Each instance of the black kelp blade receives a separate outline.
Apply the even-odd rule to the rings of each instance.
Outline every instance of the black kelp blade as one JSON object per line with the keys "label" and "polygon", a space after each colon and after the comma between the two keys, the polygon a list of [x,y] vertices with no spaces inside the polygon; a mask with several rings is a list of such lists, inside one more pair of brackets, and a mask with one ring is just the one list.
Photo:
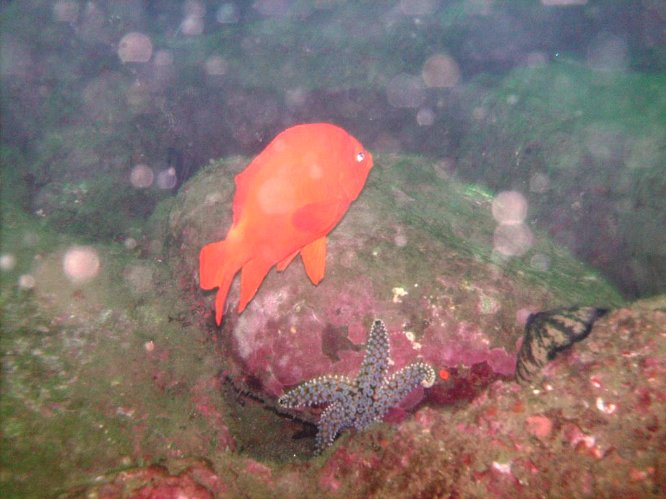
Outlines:
{"label": "black kelp blade", "polygon": [[527,321],[525,329],[525,338],[517,357],[516,372],[516,379],[519,384],[526,385],[530,383],[546,362],[554,358],[557,353],[568,348],[574,343],[583,339],[589,334],[596,319],[608,313],[607,309],[592,307],[571,307],[539,312],[530,316]]}

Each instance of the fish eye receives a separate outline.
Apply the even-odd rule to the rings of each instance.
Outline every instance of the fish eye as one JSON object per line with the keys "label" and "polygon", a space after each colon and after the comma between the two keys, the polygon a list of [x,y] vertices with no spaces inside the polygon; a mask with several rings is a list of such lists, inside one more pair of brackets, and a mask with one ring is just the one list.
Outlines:
{"label": "fish eye", "polygon": [[365,156],[364,152],[358,152],[356,156],[356,161],[359,162],[363,161],[365,157]]}

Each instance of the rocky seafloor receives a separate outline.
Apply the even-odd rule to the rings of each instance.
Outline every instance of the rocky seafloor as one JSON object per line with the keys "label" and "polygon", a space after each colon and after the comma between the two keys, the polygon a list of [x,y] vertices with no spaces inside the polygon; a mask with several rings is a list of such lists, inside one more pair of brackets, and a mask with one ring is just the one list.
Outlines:
{"label": "rocky seafloor", "polygon": [[[380,156],[362,194],[330,237],[326,276],[317,288],[310,284],[299,261],[280,274],[272,271],[243,315],[236,314],[237,290],[230,293],[228,313],[221,329],[214,327],[210,295],[199,291],[196,281],[197,252],[202,244],[223,237],[229,222],[234,173],[246,164],[240,159],[213,163],[156,211],[151,224],[135,242],[90,246],[100,261],[99,274],[85,283],[71,283],[63,274],[63,256],[76,241],[17,210],[6,214],[3,223],[3,252],[16,256],[16,266],[3,272],[1,293],[3,370],[1,486],[12,496],[45,495],[104,497],[321,496],[522,496],[659,496],[665,494],[666,306],[662,297],[627,305],[603,279],[535,231],[522,255],[520,247],[498,244],[497,223],[491,216],[493,196],[477,187],[453,182],[438,165],[414,157]],[[365,432],[346,431],[321,456],[313,457],[316,411],[282,415],[274,404],[284,389],[319,374],[356,374],[372,319],[383,318],[390,332],[392,371],[419,359],[449,373]],[[522,388],[512,380],[512,366],[528,313],[568,305],[606,306],[612,310],[595,324],[590,336],[547,365],[532,387]]]}

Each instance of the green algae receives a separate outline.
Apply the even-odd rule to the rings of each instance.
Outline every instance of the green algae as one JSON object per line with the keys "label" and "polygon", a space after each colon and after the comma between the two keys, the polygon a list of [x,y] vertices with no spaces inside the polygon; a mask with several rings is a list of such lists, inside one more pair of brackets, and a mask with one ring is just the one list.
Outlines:
{"label": "green algae", "polygon": [[[3,251],[20,255],[16,270],[3,274],[0,296],[3,313],[0,347],[3,355],[2,415],[2,486],[14,495],[38,495],[44,491],[74,490],[111,471],[194,456],[211,459],[217,472],[237,482],[250,457],[277,474],[307,457],[310,439],[290,440],[303,426],[279,417],[262,404],[250,400],[240,407],[237,393],[218,376],[223,362],[217,357],[214,339],[207,336],[187,301],[182,299],[180,280],[187,283],[192,276],[184,267],[167,269],[160,253],[148,246],[131,250],[120,244],[95,245],[103,264],[99,279],[79,287],[56,281],[45,288],[39,281],[41,275],[57,276],[62,250],[81,241],[69,234],[50,232],[43,220],[9,209],[4,212],[12,224],[3,227]],[[619,295],[602,280],[580,279],[590,271],[540,235],[533,251],[547,252],[552,262],[548,272],[540,272],[529,266],[529,255],[507,261],[495,261],[490,247],[493,225],[489,215],[491,194],[486,190],[439,177],[431,161],[419,157],[381,156],[358,203],[351,210],[367,211],[368,202],[389,211],[406,226],[426,226],[431,235],[452,249],[440,258],[444,275],[448,266],[495,265],[516,279],[534,280],[563,303],[592,300],[606,304],[620,303]],[[196,254],[184,254],[172,231],[181,224],[194,228],[211,220],[210,208],[202,204],[198,189],[221,167],[231,175],[244,163],[237,158],[212,164],[182,190],[188,192],[159,206],[150,222],[151,235],[163,243],[164,251],[196,265]],[[392,242],[376,239],[371,250],[358,253],[374,269],[378,263],[371,252],[400,254],[415,282],[429,282],[433,271],[420,265],[420,250],[409,245],[397,250]],[[478,291],[474,283],[478,270],[469,269],[467,279],[447,288],[451,304],[467,304]],[[386,287],[388,300],[397,277],[387,268],[373,279],[373,285]],[[22,273],[33,273],[38,281],[34,289],[18,289],[16,279]],[[482,294],[481,305],[493,310],[497,301],[512,298]],[[149,283],[137,287],[129,277],[136,267]],[[247,486],[260,493],[267,487],[246,477]],[[35,243],[26,249],[23,234],[36,233]],[[233,181],[219,186],[226,195],[233,195]],[[437,191],[436,201],[424,199],[425,188]],[[363,217],[352,223],[362,232]],[[413,317],[414,329],[418,333],[418,318]]]}
{"label": "green algae", "polygon": [[[90,284],[74,286],[59,276],[61,250],[80,241],[70,235],[53,233],[39,220],[3,205],[2,253],[16,255],[16,268],[3,271],[0,287],[2,368],[0,481],[3,492],[10,497],[51,495],[115,469],[150,463],[178,454],[204,455],[223,450],[224,430],[211,414],[221,410],[221,402],[214,383],[219,367],[210,352],[211,347],[190,327],[168,317],[186,316],[175,298],[165,269],[120,245],[95,245],[102,263],[100,276]],[[137,287],[125,278],[133,264],[152,269],[150,287]],[[16,285],[21,274],[35,277],[35,288],[22,288]],[[24,235],[33,234],[27,247]],[[161,299],[153,295],[162,286]]]}
{"label": "green algae", "polygon": [[[524,192],[529,204],[529,217],[541,225],[561,232],[581,235],[583,250],[610,279],[621,284],[626,294],[638,293],[645,295],[662,291],[666,267],[663,259],[666,237],[655,225],[665,215],[663,162],[666,158],[666,100],[663,96],[666,74],[611,71],[595,71],[577,63],[561,62],[538,67],[518,68],[496,83],[493,91],[483,91],[481,82],[472,82],[468,87],[470,95],[477,84],[481,114],[471,122],[462,144],[458,171],[469,181],[481,181],[498,191],[509,189]],[[607,237],[612,230],[622,234],[622,243]]]}

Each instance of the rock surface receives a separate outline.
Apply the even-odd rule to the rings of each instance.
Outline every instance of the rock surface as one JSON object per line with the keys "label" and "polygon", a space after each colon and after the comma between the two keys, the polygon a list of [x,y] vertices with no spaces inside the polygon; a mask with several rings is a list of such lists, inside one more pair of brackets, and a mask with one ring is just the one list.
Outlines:
{"label": "rock surface", "polygon": [[159,491],[168,486],[182,490],[199,490],[202,497],[244,494],[252,498],[267,495],[338,497],[350,496],[409,497],[533,497],[545,494],[556,497],[663,497],[666,493],[666,355],[666,296],[613,311],[597,323],[590,336],[546,368],[544,379],[531,389],[522,389],[514,382],[499,379],[467,405],[422,408],[412,419],[396,425],[381,424],[363,433],[343,436],[333,449],[312,462],[286,466],[273,466],[228,454],[220,457],[215,468],[198,463],[170,461],[170,473],[163,469],[140,469],[106,477],[107,484],[91,487],[86,492],[121,491],[138,496],[149,487]]}
{"label": "rock surface", "polygon": [[[493,247],[497,224],[491,216],[491,197],[482,191],[457,184],[439,171],[436,165],[414,157],[386,156],[379,158],[361,195],[329,237],[326,276],[318,286],[313,286],[306,277],[300,261],[293,262],[282,274],[272,270],[245,311],[239,315],[234,310],[239,292],[232,286],[220,335],[221,350],[230,375],[259,394],[275,399],[288,387],[326,373],[355,376],[363,355],[363,344],[373,319],[382,318],[390,333],[392,372],[418,359],[430,363],[438,371],[465,368],[486,363],[494,374],[510,377],[514,372],[516,343],[521,338],[527,313],[563,305],[612,305],[620,302],[618,295],[601,280],[537,234],[520,257],[509,258]],[[170,266],[180,276],[195,278],[198,270],[197,254],[202,244],[223,238],[230,223],[234,172],[245,165],[241,161],[213,164],[186,185],[172,208],[169,229]],[[204,299],[204,293],[190,285],[184,289],[184,299],[196,303]],[[212,326],[208,304],[200,309],[206,324]],[[548,261],[546,268],[534,261]]]}
{"label": "rock surface", "polygon": [[[204,239],[224,236],[225,226],[211,224],[215,209],[229,217],[228,204],[208,202],[197,186],[213,168],[192,183],[181,196],[160,208],[154,226],[173,231],[138,240],[136,249],[118,243],[92,246],[100,261],[99,276],[86,283],[73,284],[63,275],[63,256],[75,241],[65,234],[55,234],[19,212],[6,213],[2,229],[3,251],[16,256],[15,268],[4,271],[1,284],[3,375],[0,403],[2,433],[0,482],[9,496],[39,496],[47,492],[64,496],[139,497],[168,493],[202,497],[322,496],[509,495],[529,497],[544,489],[563,496],[612,495],[651,497],[664,496],[666,387],[664,298],[615,309],[598,321],[589,337],[545,367],[532,390],[519,388],[488,353],[498,348],[504,359],[514,353],[521,330],[522,308],[592,303],[613,306],[619,299],[615,291],[540,236],[526,256],[505,260],[491,251],[494,222],[479,214],[490,211],[490,198],[481,191],[439,180],[427,162],[412,158],[383,157],[358,202],[331,236],[329,273],[318,288],[311,287],[298,262],[282,274],[272,274],[259,291],[258,300],[287,286],[291,293],[274,307],[288,318],[287,302],[324,304],[338,295],[322,286],[333,283],[348,294],[339,312],[330,304],[317,313],[347,329],[350,339],[337,364],[327,357],[326,370],[346,365],[355,376],[354,354],[361,356],[369,319],[378,316],[395,321],[390,339],[396,364],[426,358],[426,344],[419,351],[403,332],[414,330],[416,342],[439,330],[457,348],[437,366],[450,374],[425,392],[423,405],[390,414],[386,421],[363,432],[345,431],[323,455],[312,459],[313,426],[274,414],[269,405],[275,400],[264,381],[274,378],[251,375],[253,364],[241,361],[232,329],[215,330],[208,300],[195,286],[196,254]],[[460,331],[418,323],[418,313],[428,313],[428,303],[438,303],[446,323],[465,323]],[[262,404],[235,391],[219,372],[224,372],[270,402]],[[228,328],[254,313],[259,326],[266,315],[256,302],[240,317],[231,312]],[[435,301],[422,300],[413,290],[428,286]],[[549,257],[550,267],[535,266],[532,252]],[[230,198],[234,187],[228,182],[216,187]],[[419,234],[430,229],[434,242]],[[244,162],[224,163],[238,170]],[[392,292],[400,285],[410,294]],[[479,334],[464,338],[462,331]]]}

